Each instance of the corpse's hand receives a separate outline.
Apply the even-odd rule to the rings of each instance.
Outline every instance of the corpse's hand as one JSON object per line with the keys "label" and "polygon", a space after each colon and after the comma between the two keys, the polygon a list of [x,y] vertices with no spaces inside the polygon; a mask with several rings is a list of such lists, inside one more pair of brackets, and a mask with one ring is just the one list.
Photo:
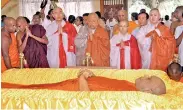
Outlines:
{"label": "corpse's hand", "polygon": [[86,79],[89,77],[94,76],[94,73],[91,71],[87,69],[81,69],[79,73],[78,72],[78,77],[82,77]]}

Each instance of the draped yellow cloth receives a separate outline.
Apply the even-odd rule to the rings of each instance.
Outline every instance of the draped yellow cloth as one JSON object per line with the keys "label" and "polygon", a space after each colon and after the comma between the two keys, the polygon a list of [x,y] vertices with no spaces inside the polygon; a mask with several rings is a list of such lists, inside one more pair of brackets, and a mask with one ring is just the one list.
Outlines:
{"label": "draped yellow cloth", "polygon": [[[1,105],[2,109],[25,109],[29,108],[34,109],[183,109],[183,104],[182,106],[183,98],[183,84],[181,83],[175,82],[169,79],[166,74],[162,71],[154,70],[127,70],[105,69],[90,69],[98,76],[104,76],[110,78],[125,80],[129,81],[134,83],[137,78],[141,76],[148,75],[155,75],[159,77],[164,81],[167,88],[167,94],[159,96],[154,95],[146,93],[133,91],[125,92],[126,91],[120,92],[111,91],[96,92],[98,91],[92,92],[73,92],[69,91],[49,90],[36,90],[14,89],[2,89],[1,94],[2,95],[1,100]],[[67,79],[71,79],[76,78],[78,73],[79,69],[70,69],[64,68],[66,69],[24,69],[20,70],[16,69],[6,70],[2,75],[2,82],[5,82],[21,84],[36,84],[51,83],[63,81]]]}

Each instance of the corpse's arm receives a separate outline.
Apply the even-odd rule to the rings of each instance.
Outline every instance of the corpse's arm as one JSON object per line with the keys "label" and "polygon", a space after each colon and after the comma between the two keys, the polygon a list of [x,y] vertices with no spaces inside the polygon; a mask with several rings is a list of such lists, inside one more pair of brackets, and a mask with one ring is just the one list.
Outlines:
{"label": "corpse's arm", "polygon": [[87,78],[93,76],[94,75],[93,72],[90,71],[86,69],[82,70],[79,72],[79,79],[78,77],[79,83],[79,90],[82,91],[90,91],[87,80]]}

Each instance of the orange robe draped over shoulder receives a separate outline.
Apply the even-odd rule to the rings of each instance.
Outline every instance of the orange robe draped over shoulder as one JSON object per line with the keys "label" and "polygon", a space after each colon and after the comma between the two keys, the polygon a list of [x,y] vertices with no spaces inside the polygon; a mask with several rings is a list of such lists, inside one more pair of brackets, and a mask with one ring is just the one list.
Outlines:
{"label": "orange robe draped over shoulder", "polygon": [[[10,44],[9,51],[9,55],[12,68],[13,67],[19,67],[19,55],[18,50],[16,37],[15,36],[13,32],[11,35],[12,43]],[[4,60],[1,54],[1,73],[5,71],[6,70],[7,70],[6,66],[5,65]]]}
{"label": "orange robe draped over shoulder", "polygon": [[[90,91],[136,91],[136,88],[134,84],[129,82],[125,80],[121,80],[111,79],[103,77],[95,76],[96,77],[91,77],[87,79],[88,83],[88,84]],[[23,89],[42,89],[59,90],[75,91],[79,91],[79,84],[78,79],[70,79],[68,80],[56,83],[48,84],[43,84],[25,85],[13,84],[2,82],[2,88],[13,88],[18,89],[16,88]]]}
{"label": "orange robe draped over shoulder", "polygon": [[159,25],[155,28],[158,29],[160,31],[161,35],[159,36],[155,30],[150,32],[151,33],[147,33],[152,35],[149,36],[153,36],[151,47],[152,54],[150,68],[153,69],[161,70],[165,71],[167,69],[168,65],[173,59],[174,54],[175,52],[176,42],[174,37],[171,33],[168,27],[165,26],[161,24],[157,24]]}
{"label": "orange robe draped over shoulder", "polygon": [[[129,21],[128,24],[129,22],[128,32],[130,35],[137,26],[138,28],[138,24],[134,21]],[[119,33],[119,28],[118,24],[116,24],[113,29],[113,35],[115,35]]]}
{"label": "orange robe draped over shoulder", "polygon": [[183,76],[180,80],[181,83],[183,83]]}
{"label": "orange robe draped over shoulder", "polygon": [[99,26],[98,27],[95,31],[93,35],[93,36],[92,40],[88,39],[87,44],[86,53],[90,53],[91,56],[94,63],[93,66],[109,66],[110,50],[110,42],[108,32],[103,28]]}

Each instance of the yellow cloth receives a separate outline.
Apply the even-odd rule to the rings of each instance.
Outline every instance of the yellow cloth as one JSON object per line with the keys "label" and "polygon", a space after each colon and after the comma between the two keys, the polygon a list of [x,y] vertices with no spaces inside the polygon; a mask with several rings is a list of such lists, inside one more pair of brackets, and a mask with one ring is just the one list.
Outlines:
{"label": "yellow cloth", "polygon": [[[2,89],[1,96],[2,94],[1,100],[2,104],[1,105],[2,109],[24,109],[28,108],[35,109],[166,109],[183,109],[183,104],[182,106],[183,98],[183,84],[175,82],[169,79],[166,74],[162,71],[154,70],[127,70],[105,69],[90,69],[98,76],[104,76],[110,78],[118,79],[127,80],[134,83],[137,78],[141,76],[148,75],[155,75],[159,77],[164,81],[167,88],[167,94],[160,96],[150,94],[141,92],[111,92],[107,91],[99,92],[72,92],[68,91],[48,90],[41,90],[9,89]],[[2,82],[16,83],[21,84],[33,84],[50,83],[63,81],[63,80],[76,78],[77,76],[78,69],[69,69],[24,69],[20,70],[16,69],[11,69],[4,72],[7,74],[2,74]]]}

